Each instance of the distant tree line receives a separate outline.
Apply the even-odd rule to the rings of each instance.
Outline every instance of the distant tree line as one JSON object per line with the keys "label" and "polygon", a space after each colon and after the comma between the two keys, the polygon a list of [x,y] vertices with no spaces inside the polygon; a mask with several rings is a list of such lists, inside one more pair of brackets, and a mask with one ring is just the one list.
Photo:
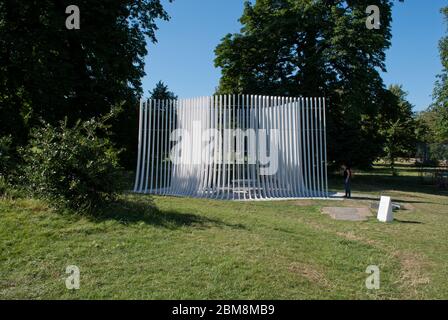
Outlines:
{"label": "distant tree line", "polygon": [[[328,98],[328,149],[330,164],[337,165],[344,163],[367,167],[380,157],[387,157],[393,165],[397,157],[415,155],[417,145],[445,144],[448,140],[448,36],[440,41],[440,52],[443,68],[434,92],[434,103],[426,112],[415,115],[404,90],[399,84],[386,88],[379,72],[385,70],[385,52],[391,45],[392,0],[322,0],[318,1],[298,0],[258,0],[245,3],[241,32],[225,36],[216,49],[215,65],[223,71],[216,94],[256,94],[290,96],[323,96]],[[0,1],[0,137],[12,137],[12,145],[25,145],[28,141],[31,130],[43,120],[54,125],[66,118],[68,127],[78,121],[106,115],[114,106],[120,105],[124,111],[112,121],[110,132],[112,140],[119,149],[127,149],[121,155],[121,162],[130,169],[135,165],[138,123],[138,102],[143,94],[141,79],[144,75],[144,58],[147,54],[146,41],[156,42],[156,19],[169,20],[160,0],[78,0],[82,21],[80,30],[66,30],[65,25],[65,9],[71,1],[39,0],[22,1]],[[366,8],[370,5],[378,6],[381,13],[381,28],[369,30],[366,26]],[[153,99],[174,99],[178,98],[160,81],[150,94]],[[448,7],[442,10],[448,20]]]}
{"label": "distant tree line", "polygon": [[[440,39],[439,47],[441,62],[443,67],[442,72],[438,77],[435,87],[433,97],[434,103],[425,111],[420,113],[417,118],[419,126],[418,137],[422,144],[422,148],[419,152],[431,159],[439,159],[448,160],[448,35]],[[444,16],[445,21],[448,25],[448,6],[441,10]]]}
{"label": "distant tree line", "polygon": [[[393,167],[397,157],[414,156],[419,140],[418,134],[421,123],[413,112],[413,107],[406,99],[407,94],[399,84],[386,88],[378,71],[385,71],[385,51],[391,46],[391,24],[393,0],[355,1],[258,0],[254,3],[246,2],[244,12],[240,20],[243,26],[240,33],[226,35],[216,49],[215,65],[223,70],[217,93],[251,93],[287,96],[323,96],[328,98],[328,148],[330,163],[336,166],[345,163],[368,168],[379,157],[386,157]],[[381,14],[380,29],[366,29],[366,7],[373,4],[379,7]],[[440,76],[437,92],[437,106],[441,105],[442,92],[446,92],[446,76]],[[443,40],[441,46],[447,47]],[[440,122],[440,128],[445,126]]]}

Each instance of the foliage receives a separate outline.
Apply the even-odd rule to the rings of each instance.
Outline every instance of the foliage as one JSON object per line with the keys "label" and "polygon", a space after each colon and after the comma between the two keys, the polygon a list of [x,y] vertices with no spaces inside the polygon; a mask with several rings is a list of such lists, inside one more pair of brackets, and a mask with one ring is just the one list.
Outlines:
{"label": "foliage", "polygon": [[121,175],[118,160],[118,151],[114,148],[107,135],[108,126],[104,123],[114,114],[114,112],[98,120],[94,118],[83,122],[79,121],[71,128],[65,120],[56,127],[44,122],[41,127],[32,130],[28,147],[21,151],[24,160],[23,175],[29,190],[37,196],[49,200],[52,206],[71,209],[80,212],[94,213],[96,209],[106,203],[114,200],[117,194],[121,189]]}
{"label": "foliage", "polygon": [[11,136],[0,137],[0,196],[4,196],[12,190],[12,186],[11,184],[15,169],[15,164],[12,145],[12,140]]}
{"label": "foliage", "polygon": [[0,177],[4,177],[8,175],[9,171],[12,166],[12,140],[11,136],[6,136],[4,137],[0,137]]}
{"label": "foliage", "polygon": [[[391,0],[357,1],[258,0],[253,4],[246,1],[244,13],[240,20],[244,27],[239,34],[227,34],[216,49],[215,65],[223,70],[218,93],[251,93],[271,95],[306,96],[324,96],[329,98],[328,118],[329,158],[337,163],[350,162],[354,164],[368,166],[382,151],[382,142],[377,121],[378,110],[385,90],[378,70],[385,70],[385,50],[390,47],[391,33]],[[365,12],[368,5],[377,5],[381,12],[381,28],[377,30],[367,30],[366,25],[367,16]]]}
{"label": "foliage", "polygon": [[151,99],[160,100],[177,100],[178,97],[173,93],[174,92],[169,91],[168,86],[166,85],[161,81],[159,81],[156,85],[156,86],[153,90],[149,92],[151,96],[150,97]]}
{"label": "foliage", "polygon": [[[443,68],[442,73],[438,77],[434,91],[434,96],[435,102],[431,107],[429,111],[434,113],[434,123],[433,130],[435,138],[437,142],[448,142],[448,36],[444,36],[441,40],[439,44],[440,57]],[[446,7],[441,10],[445,17],[446,22],[448,23],[448,7]]]}
{"label": "foliage", "polygon": [[382,107],[379,117],[379,123],[381,124],[380,131],[384,138],[385,144],[384,151],[390,163],[394,176],[395,174],[395,162],[397,157],[403,157],[408,158],[414,155],[417,147],[416,128],[416,121],[414,120],[413,107],[406,99],[407,94],[400,85],[391,85],[388,90],[388,99],[385,99],[385,103]]}
{"label": "foliage", "polygon": [[[146,40],[155,42],[156,20],[169,18],[162,5],[160,0],[78,0],[75,4],[80,8],[81,24],[79,30],[67,30],[65,26],[66,8],[73,1],[36,0],[20,1],[0,1],[0,136],[12,134],[17,142],[26,143],[29,129],[39,124],[40,118],[53,125],[66,118],[71,126],[79,119],[85,120],[105,114],[115,105],[125,102],[124,111],[113,123],[112,138],[119,146],[129,148],[127,154],[132,158],[135,151],[137,133],[138,99],[142,93],[141,79],[144,75],[144,58],[147,53]],[[130,159],[126,159],[128,163],[135,163]]]}

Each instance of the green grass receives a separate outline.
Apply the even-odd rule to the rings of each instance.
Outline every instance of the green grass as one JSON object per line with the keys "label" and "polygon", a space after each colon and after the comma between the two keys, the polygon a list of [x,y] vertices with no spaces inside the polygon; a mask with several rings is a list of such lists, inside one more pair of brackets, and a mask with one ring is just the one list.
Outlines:
{"label": "green grass", "polygon": [[[147,196],[125,195],[120,203],[103,218],[95,219],[58,214],[49,209],[43,202],[31,199],[0,199],[0,298],[9,299],[272,299],[448,299],[448,293],[448,236],[448,194],[419,184],[418,176],[401,168],[401,177],[390,177],[383,167],[370,172],[356,173],[354,191],[369,195],[388,194],[408,208],[398,214],[393,224],[381,224],[373,218],[366,222],[347,222],[335,221],[320,213],[321,206],[348,206],[368,204],[369,199],[354,201],[316,201],[258,202],[246,203],[157,197],[152,200]],[[71,292],[65,288],[65,267],[76,264],[81,270],[81,290]],[[381,290],[371,291],[365,288],[366,268],[370,265],[378,265],[381,270]],[[338,189],[339,179],[333,179],[333,189]],[[151,209],[155,204],[158,210]]]}

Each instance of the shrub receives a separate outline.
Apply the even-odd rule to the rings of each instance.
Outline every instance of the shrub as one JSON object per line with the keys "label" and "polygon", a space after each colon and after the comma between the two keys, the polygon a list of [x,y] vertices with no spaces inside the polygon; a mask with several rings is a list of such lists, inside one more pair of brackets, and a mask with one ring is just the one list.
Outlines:
{"label": "shrub", "polygon": [[51,206],[58,208],[67,208],[83,213],[94,213],[98,207],[115,200],[121,188],[121,170],[118,160],[119,151],[114,148],[107,135],[108,128],[105,124],[107,117],[98,120],[94,119],[89,121],[77,122],[73,127],[69,127],[66,121],[54,126],[44,122],[41,127],[31,131],[31,136],[28,146],[21,151],[24,163],[23,170],[23,176],[27,184],[27,188],[36,196],[49,200]]}

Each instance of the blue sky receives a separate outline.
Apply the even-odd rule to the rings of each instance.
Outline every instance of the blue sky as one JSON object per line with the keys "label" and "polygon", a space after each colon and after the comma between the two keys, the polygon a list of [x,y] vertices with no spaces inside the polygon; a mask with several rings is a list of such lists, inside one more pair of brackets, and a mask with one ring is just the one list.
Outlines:
{"label": "blue sky", "polygon": [[[156,82],[162,80],[181,98],[212,95],[220,77],[220,71],[214,67],[214,50],[224,35],[240,31],[240,25],[238,21],[243,9],[243,0],[176,0],[172,3],[163,0],[166,9],[172,18],[169,22],[159,22],[157,34],[158,43],[149,45],[149,54],[146,60],[146,76],[143,81],[145,94],[154,87]],[[442,69],[438,53],[438,42],[447,29],[439,10],[448,4],[448,0],[405,0],[404,4],[397,2],[394,7],[392,32],[393,36],[391,49],[387,53],[387,73],[383,74],[383,79],[387,85],[394,83],[402,84],[409,93],[408,99],[416,106],[415,110],[424,110],[431,102],[431,96],[436,76]]]}

